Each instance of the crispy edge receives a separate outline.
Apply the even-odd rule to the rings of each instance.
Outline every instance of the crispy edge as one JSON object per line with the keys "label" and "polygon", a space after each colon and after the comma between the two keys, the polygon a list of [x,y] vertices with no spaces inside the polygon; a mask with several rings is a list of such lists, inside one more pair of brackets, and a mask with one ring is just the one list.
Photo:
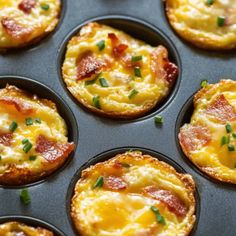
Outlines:
{"label": "crispy edge", "polygon": [[80,232],[86,232],[86,228],[82,225],[79,218],[77,218],[76,209],[74,205],[75,200],[79,194],[77,190],[80,182],[90,177],[95,170],[98,171],[104,166],[102,165],[108,165],[117,161],[131,163],[138,161],[145,163],[151,164],[157,168],[162,168],[178,177],[185,186],[186,191],[187,191],[190,202],[189,206],[189,210],[188,212],[190,216],[190,220],[186,226],[183,230],[185,234],[182,236],[187,236],[193,228],[194,224],[196,220],[195,210],[196,202],[194,194],[196,189],[195,183],[191,175],[188,174],[178,173],[172,166],[149,155],[144,155],[140,152],[133,151],[135,152],[127,152],[122,154],[118,154],[114,157],[106,161],[95,164],[82,171],[81,177],[76,184],[74,190],[74,194],[71,200],[71,216],[73,221],[76,228]]}

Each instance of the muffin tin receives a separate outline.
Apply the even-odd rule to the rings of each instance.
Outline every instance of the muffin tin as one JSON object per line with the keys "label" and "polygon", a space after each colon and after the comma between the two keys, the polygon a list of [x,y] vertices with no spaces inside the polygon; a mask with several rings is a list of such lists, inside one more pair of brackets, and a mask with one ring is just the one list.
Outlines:
{"label": "muffin tin", "polygon": [[[178,143],[177,136],[180,125],[189,119],[192,105],[191,97],[200,87],[201,80],[206,79],[211,83],[217,82],[222,78],[235,78],[234,66],[236,62],[235,52],[211,52],[194,48],[176,36],[170,27],[164,11],[164,5],[162,1],[152,0],[111,0],[63,0],[64,15],[56,31],[39,43],[29,48],[0,55],[0,88],[7,83],[16,85],[40,96],[51,99],[57,104],[60,114],[66,121],[69,128],[69,139],[74,141],[77,146],[69,161],[58,171],[44,180],[27,187],[31,196],[31,204],[25,206],[20,201],[19,194],[22,187],[7,188],[0,186],[0,216],[29,216],[39,219],[54,225],[68,236],[76,235],[73,230],[68,213],[69,209],[69,200],[75,179],[78,179],[81,168],[113,156],[117,153],[131,148],[141,150],[169,163],[181,172],[184,170],[194,177],[199,195],[197,211],[197,223],[191,235],[198,236],[212,235],[217,236],[225,235],[230,236],[236,235],[234,215],[236,208],[236,195],[235,186],[216,182],[199,172],[187,159],[183,154]],[[128,33],[149,43],[153,44],[163,42],[171,54],[171,59],[179,65],[181,73],[172,92],[165,102],[157,107],[148,115],[139,119],[126,121],[114,120],[101,117],[90,112],[80,106],[67,91],[61,77],[60,70],[66,43],[69,37],[78,31],[82,24],[92,20],[98,20],[124,30]],[[162,115],[165,123],[161,126],[155,125],[154,115]],[[26,223],[31,222],[30,218],[26,218]]]}

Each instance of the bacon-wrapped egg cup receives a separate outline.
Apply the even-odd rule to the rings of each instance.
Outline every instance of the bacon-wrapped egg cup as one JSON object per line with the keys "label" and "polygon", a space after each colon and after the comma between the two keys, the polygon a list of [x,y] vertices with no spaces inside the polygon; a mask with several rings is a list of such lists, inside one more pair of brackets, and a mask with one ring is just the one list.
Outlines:
{"label": "bacon-wrapped egg cup", "polygon": [[224,49],[236,49],[236,0],[165,0],[166,4],[166,10],[169,21],[171,25],[178,34],[186,40],[201,48],[221,50]]}
{"label": "bacon-wrapped egg cup", "polygon": [[209,84],[194,95],[194,110],[189,124],[184,124],[179,133],[179,142],[186,156],[202,171],[212,177],[223,182],[236,183],[236,82],[231,80],[222,80],[215,84]]}
{"label": "bacon-wrapped egg cup", "polygon": [[61,10],[61,5],[60,0],[0,0],[0,50],[23,47],[39,40],[50,32],[54,30],[54,29],[58,23]]}
{"label": "bacon-wrapped egg cup", "polygon": [[13,221],[1,224],[0,225],[0,235],[5,236],[54,236],[54,233],[46,229],[39,227],[36,228],[16,221]]}
{"label": "bacon-wrapped egg cup", "polygon": [[14,86],[7,85],[6,88],[0,89],[0,185],[20,185],[34,182],[48,175],[57,169],[67,160],[68,156],[74,149],[74,143],[69,143],[67,136],[67,128],[65,122],[57,111],[56,105],[50,100],[38,98],[36,95],[32,95]]}
{"label": "bacon-wrapped egg cup", "polygon": [[163,46],[153,47],[143,42],[132,37],[121,31],[108,26],[92,22],[82,27],[78,35],[73,37],[68,43],[62,70],[63,78],[68,89],[77,100],[85,106],[96,113],[108,116],[114,118],[132,118],[139,117],[147,113],[165,98],[169,93],[178,75],[178,70],[177,66],[169,61],[167,49]]}
{"label": "bacon-wrapped egg cup", "polygon": [[173,167],[148,155],[135,151],[116,155],[116,156],[108,161],[102,162],[83,170],[81,177],[76,184],[71,202],[71,215],[76,228],[81,236],[88,236],[117,235],[121,236],[146,235],[152,236],[161,235],[175,235],[188,236],[194,224],[196,218],[195,213],[195,199],[194,195],[195,189],[195,184],[191,176],[187,174],[178,173]]}

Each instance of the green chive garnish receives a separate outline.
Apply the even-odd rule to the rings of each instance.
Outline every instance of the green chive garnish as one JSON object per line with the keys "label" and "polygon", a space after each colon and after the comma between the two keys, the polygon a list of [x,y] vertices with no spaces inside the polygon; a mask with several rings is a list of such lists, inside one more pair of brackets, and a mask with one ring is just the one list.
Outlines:
{"label": "green chive garnish", "polygon": [[101,86],[104,87],[109,87],[109,86],[105,78],[100,78],[99,81]]}
{"label": "green chive garnish", "polygon": [[37,156],[33,155],[35,156],[31,155],[33,156],[29,156],[29,160],[32,161],[36,160]]}
{"label": "green chive garnish", "polygon": [[162,116],[155,116],[154,120],[155,118],[155,123],[158,125],[163,124],[164,120]]}
{"label": "green chive garnish", "polygon": [[0,162],[2,158],[2,157],[0,154]]}
{"label": "green chive garnish", "polygon": [[164,225],[166,224],[165,219],[160,213],[158,209],[154,206],[150,206],[152,207],[150,208],[152,211],[156,216],[157,222]]}
{"label": "green chive garnish", "polygon": [[14,120],[10,125],[9,128],[10,131],[13,132],[17,129],[18,125]]}
{"label": "green chive garnish", "polygon": [[206,5],[211,6],[214,2],[214,0],[206,0]]}
{"label": "green chive garnish", "polygon": [[229,144],[230,142],[230,137],[228,136],[223,136],[221,139],[221,146],[226,145],[224,144]]}
{"label": "green chive garnish", "polygon": [[95,107],[99,109],[101,109],[100,102],[100,97],[98,96],[94,96],[92,101],[94,106]]}
{"label": "green chive garnish", "polygon": [[102,176],[100,176],[97,180],[95,184],[93,185],[93,189],[100,187],[102,187],[104,183],[104,177]]}
{"label": "green chive garnish", "polygon": [[25,144],[29,142],[30,141],[26,138],[22,140],[22,144]]}
{"label": "green chive garnish", "polygon": [[22,189],[20,193],[20,200],[26,205],[28,205],[31,201],[30,195],[29,194],[28,189]]}
{"label": "green chive garnish", "polygon": [[230,124],[226,124],[225,127],[227,133],[231,133],[233,130]]}
{"label": "green chive garnish", "polygon": [[34,119],[35,123],[41,124],[41,119],[40,118],[36,118]]}
{"label": "green chive garnish", "polygon": [[134,69],[134,73],[136,77],[142,77],[141,72],[141,71],[140,67],[135,67]]}
{"label": "green chive garnish", "polygon": [[208,85],[208,81],[206,80],[202,80],[201,83],[201,87],[204,88]]}
{"label": "green chive garnish", "polygon": [[232,133],[233,138],[236,138],[236,133]]}
{"label": "green chive garnish", "polygon": [[142,60],[142,56],[141,55],[139,56],[132,56],[131,62],[132,60],[132,62],[136,62]]}
{"label": "green chive garnish", "polygon": [[91,85],[94,84],[101,75],[103,73],[99,73],[98,76],[97,74],[93,80],[89,80],[85,81],[85,86]]}
{"label": "green chive garnish", "polygon": [[27,153],[29,152],[33,145],[31,144],[33,143],[28,142],[24,145],[23,150],[26,154]]}
{"label": "green chive garnish", "polygon": [[217,19],[217,23],[219,27],[220,27],[224,26],[225,22],[225,17],[223,16],[219,16]]}
{"label": "green chive garnish", "polygon": [[50,7],[48,4],[42,4],[41,7],[43,10],[48,11]]}
{"label": "green chive garnish", "polygon": [[25,122],[27,126],[33,125],[33,119],[31,118],[27,118],[26,117]]}
{"label": "green chive garnish", "polygon": [[105,40],[102,40],[96,44],[99,49],[99,51],[102,51],[105,47]]}
{"label": "green chive garnish", "polygon": [[128,168],[131,166],[127,163],[119,163],[123,166],[121,167]]}
{"label": "green chive garnish", "polygon": [[231,151],[229,152],[234,151],[235,151],[235,149],[234,145],[230,144],[228,146],[228,151]]}
{"label": "green chive garnish", "polygon": [[139,92],[137,90],[133,89],[130,93],[128,97],[130,99],[131,99],[136,96]]}

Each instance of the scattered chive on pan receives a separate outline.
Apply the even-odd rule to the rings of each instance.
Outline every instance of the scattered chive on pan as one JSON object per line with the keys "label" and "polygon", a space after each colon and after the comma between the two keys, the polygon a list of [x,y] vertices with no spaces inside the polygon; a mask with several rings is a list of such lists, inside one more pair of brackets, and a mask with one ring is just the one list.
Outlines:
{"label": "scattered chive on pan", "polygon": [[233,130],[230,124],[226,124],[225,127],[227,133],[231,133]]}
{"label": "scattered chive on pan", "polygon": [[48,4],[41,4],[41,8],[46,11],[48,11],[50,7]]}
{"label": "scattered chive on pan", "polygon": [[152,207],[150,208],[152,211],[156,216],[157,222],[164,225],[166,224],[165,219],[160,213],[158,209],[154,206],[150,206]]}
{"label": "scattered chive on pan", "polygon": [[225,17],[223,16],[219,16],[217,19],[217,24],[219,27],[223,27],[225,24]]}
{"label": "scattered chive on pan", "polygon": [[93,186],[92,189],[93,187],[93,189],[102,187],[104,183],[104,178],[105,177],[102,176],[98,177],[98,178],[96,182]]}
{"label": "scattered chive on pan", "polygon": [[138,55],[140,56],[132,56],[131,60],[132,62],[136,62],[142,60],[142,55]]}
{"label": "scattered chive on pan", "polygon": [[159,125],[163,124],[164,120],[162,116],[155,116],[154,119],[156,124]]}
{"label": "scattered chive on pan", "polygon": [[105,40],[102,40],[100,41],[96,44],[99,49],[99,51],[100,51],[104,50],[105,46]]}
{"label": "scattered chive on pan", "polygon": [[26,118],[25,120],[25,124],[28,126],[33,125],[33,119],[31,118]]}
{"label": "scattered chive on pan", "polygon": [[130,99],[131,99],[136,96],[139,92],[137,90],[133,89],[130,93],[128,97]]}
{"label": "scattered chive on pan", "polygon": [[26,205],[28,205],[31,201],[30,195],[29,194],[28,189],[24,188],[26,189],[22,189],[20,193],[20,199],[22,202],[23,203]]}
{"label": "scattered chive on pan", "polygon": [[28,142],[24,145],[23,150],[26,154],[27,153],[29,152],[33,145],[31,144],[33,143]]}
{"label": "scattered chive on pan", "polygon": [[101,86],[104,87],[109,87],[109,86],[105,78],[100,78],[99,81]]}
{"label": "scattered chive on pan", "polygon": [[100,98],[97,94],[96,96],[94,96],[92,101],[94,106],[95,107],[99,109],[101,109],[100,102]]}
{"label": "scattered chive on pan", "polygon": [[9,128],[10,132],[13,132],[17,129],[18,125],[14,120],[10,125]]}
{"label": "scattered chive on pan", "polygon": [[204,88],[208,85],[208,81],[206,80],[202,80],[201,83],[201,87]]}
{"label": "scattered chive on pan", "polygon": [[206,0],[205,4],[206,2],[206,5],[210,6],[214,4],[214,0]]}
{"label": "scattered chive on pan", "polygon": [[134,69],[134,73],[136,77],[142,77],[141,72],[141,71],[140,67],[135,67]]}

